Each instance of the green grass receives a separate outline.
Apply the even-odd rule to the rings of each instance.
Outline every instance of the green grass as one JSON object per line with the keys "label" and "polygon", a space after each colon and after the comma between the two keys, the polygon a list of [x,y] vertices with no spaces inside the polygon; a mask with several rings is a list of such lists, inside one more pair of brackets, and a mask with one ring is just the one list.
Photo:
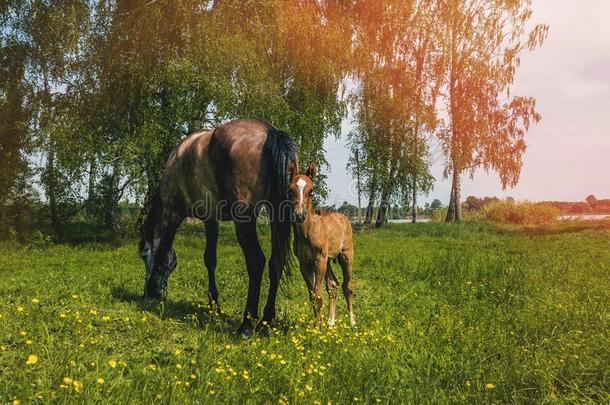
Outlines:
{"label": "green grass", "polygon": [[[280,291],[278,328],[269,337],[257,336],[245,341],[235,335],[245,303],[246,277],[243,259],[230,226],[222,226],[219,250],[218,280],[224,314],[217,316],[206,311],[207,276],[202,263],[203,235],[190,230],[177,237],[178,268],[170,279],[168,300],[164,305],[148,307],[141,301],[143,269],[134,240],[118,247],[105,244],[55,245],[43,250],[0,244],[0,401],[83,402],[137,403],[164,402],[295,402],[302,403],[401,402],[604,402],[610,402],[610,231],[608,227],[560,226],[532,229],[478,225],[419,224],[390,226],[380,231],[363,231],[356,235],[355,290],[356,329],[349,329],[344,300],[338,302],[338,327],[317,332],[312,326],[312,311],[308,304],[306,287],[297,271]],[[29,355],[37,355],[37,364],[26,364]],[[268,232],[261,237],[268,253]]]}

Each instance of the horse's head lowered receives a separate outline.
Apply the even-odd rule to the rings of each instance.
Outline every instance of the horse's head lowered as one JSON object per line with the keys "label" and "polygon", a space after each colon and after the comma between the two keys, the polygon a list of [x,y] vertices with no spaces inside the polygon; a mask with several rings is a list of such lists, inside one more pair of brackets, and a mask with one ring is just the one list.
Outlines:
{"label": "horse's head lowered", "polygon": [[289,189],[291,199],[293,204],[295,220],[300,223],[304,223],[307,218],[308,213],[312,210],[312,206],[311,193],[313,189],[313,182],[312,180],[317,171],[315,163],[311,163],[306,173],[304,174],[297,174],[293,175],[291,181]]}
{"label": "horse's head lowered", "polygon": [[174,250],[170,248],[165,257],[158,257],[158,250],[161,243],[162,237],[160,229],[160,210],[157,204],[159,201],[154,201],[143,224],[140,229],[141,237],[139,245],[139,253],[145,265],[145,285],[144,296],[148,298],[153,298],[158,299],[162,297],[167,287],[167,281],[171,272],[176,268],[177,260]]}

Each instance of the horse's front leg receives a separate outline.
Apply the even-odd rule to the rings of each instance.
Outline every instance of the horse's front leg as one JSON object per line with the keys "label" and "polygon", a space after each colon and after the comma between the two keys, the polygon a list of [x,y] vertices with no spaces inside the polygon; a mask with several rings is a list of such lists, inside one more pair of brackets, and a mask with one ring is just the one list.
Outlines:
{"label": "horse's front leg", "polygon": [[204,257],[204,263],[208,272],[208,292],[209,306],[210,310],[220,313],[219,294],[216,284],[215,273],[217,262],[217,244],[219,232],[219,226],[218,221],[211,219],[205,222],[206,242]]}
{"label": "horse's front leg", "polygon": [[258,318],[258,309],[262,276],[265,263],[265,257],[257,237],[256,228],[256,219],[246,222],[239,222],[235,221],[236,235],[245,257],[249,280],[247,300],[243,321],[238,331],[243,335],[248,336],[253,333],[253,328]]}

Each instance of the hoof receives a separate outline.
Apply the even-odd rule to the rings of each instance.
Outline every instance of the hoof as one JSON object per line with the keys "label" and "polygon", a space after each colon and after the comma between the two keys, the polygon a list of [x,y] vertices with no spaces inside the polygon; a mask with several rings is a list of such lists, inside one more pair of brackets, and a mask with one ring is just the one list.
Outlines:
{"label": "hoof", "polygon": [[254,333],[254,328],[249,320],[245,320],[240,326],[237,331],[238,335],[239,335],[244,338],[248,338],[252,336]]}

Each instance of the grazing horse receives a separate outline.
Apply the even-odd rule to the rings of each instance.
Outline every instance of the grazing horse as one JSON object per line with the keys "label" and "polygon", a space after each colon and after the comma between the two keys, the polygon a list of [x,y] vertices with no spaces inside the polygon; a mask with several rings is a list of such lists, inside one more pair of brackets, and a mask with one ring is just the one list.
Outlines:
{"label": "grazing horse", "polygon": [[160,185],[151,195],[147,209],[148,213],[141,228],[140,254],[145,264],[145,280],[144,297],[159,300],[166,291],[168,277],[177,264],[172,244],[177,230],[185,217],[201,218],[205,225],[206,244],[204,258],[209,280],[208,294],[211,305],[218,305],[218,292],[215,280],[215,272],[217,260],[218,221],[233,220],[238,242],[244,254],[249,281],[246,307],[239,333],[250,335],[258,319],[258,309],[262,276],[266,260],[257,237],[256,217],[262,207],[266,206],[270,214],[272,249],[269,264],[270,287],[262,320],[270,324],[275,317],[275,303],[278,286],[283,271],[289,269],[291,252],[290,241],[290,204],[287,200],[290,174],[298,164],[295,144],[287,134],[262,121],[254,120],[234,120],[211,130],[199,130],[190,134],[176,147],[167,160]]}
{"label": "grazing horse", "polygon": [[290,185],[290,193],[294,208],[294,250],[300,262],[300,269],[309,290],[310,299],[314,307],[316,326],[319,327],[321,322],[321,311],[323,303],[322,294],[322,281],[326,280],[326,287],[329,297],[329,326],[334,326],[338,281],[331,267],[331,260],[337,260],[343,272],[342,289],[347,302],[350,324],[354,327],[355,321],[352,306],[353,293],[351,284],[353,259],[354,255],[351,223],[343,213],[314,211],[311,199],[311,193],[313,186],[312,179],[317,171],[313,162],[305,174],[295,174],[297,169],[293,173]]}

